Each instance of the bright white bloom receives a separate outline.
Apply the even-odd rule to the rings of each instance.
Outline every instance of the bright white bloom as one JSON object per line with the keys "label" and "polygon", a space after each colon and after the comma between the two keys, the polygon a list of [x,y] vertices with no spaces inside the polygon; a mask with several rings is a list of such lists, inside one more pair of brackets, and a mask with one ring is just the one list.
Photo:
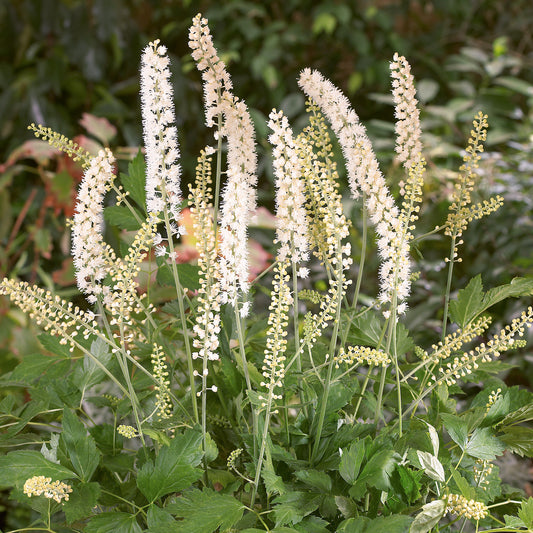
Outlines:
{"label": "bright white bloom", "polygon": [[396,151],[398,154],[398,160],[404,163],[406,170],[421,160],[422,145],[420,140],[421,132],[418,104],[414,83],[409,64],[405,58],[394,53],[393,61],[390,65],[391,72],[396,122],[395,127],[397,136],[396,145]]}
{"label": "bright white bloom", "polygon": [[257,181],[256,171],[255,134],[250,116],[245,104],[231,93],[231,81],[223,63],[219,58],[213,45],[206,19],[199,14],[194,19],[189,35],[189,46],[193,50],[192,55],[195,60],[204,80],[204,90],[207,124],[211,126],[215,124],[214,117],[222,116],[224,120],[220,133],[227,138],[227,181],[223,191],[220,230],[221,241],[220,252],[221,297],[223,302],[235,303],[239,292],[248,292],[249,284],[248,251],[247,246],[247,229],[251,216],[256,206],[255,186]]}
{"label": "bright white bloom", "polygon": [[[378,299],[384,303],[391,302],[395,291],[399,302],[409,296],[410,286],[409,243],[401,237],[404,233],[398,209],[387,187],[364,127],[360,122],[358,116],[351,108],[348,99],[329,81],[318,72],[305,69],[301,74],[298,83],[304,91],[321,109],[329,121],[339,141],[346,161],[350,188],[354,198],[358,197],[361,190],[365,195],[369,214],[378,235],[378,249],[382,262],[380,270],[381,290]],[[398,307],[400,313],[406,306]]]}
{"label": "bright white bloom", "polygon": [[278,253],[279,260],[284,261],[288,256],[293,263],[300,263],[307,260],[309,255],[308,226],[305,206],[304,182],[302,178],[302,171],[292,132],[286,116],[280,111],[272,110],[268,125],[273,132],[269,137],[269,141],[273,146],[273,161],[277,192],[276,196],[277,220],[277,242],[281,244]]}
{"label": "bright white bloom", "polygon": [[91,303],[96,299],[94,295],[102,292],[101,281],[106,277],[106,261],[107,251],[102,235],[104,223],[103,216],[103,202],[105,194],[111,188],[114,178],[113,166],[115,161],[110,149],[100,150],[97,156],[93,158],[85,172],[79,189],[72,228],[72,251],[78,287],[87,297]]}
{"label": "bright white bloom", "polygon": [[148,212],[157,215],[167,207],[174,220],[179,221],[181,203],[179,153],[173,98],[173,92],[170,80],[169,60],[166,54],[166,47],[159,44],[158,39],[148,45],[143,52],[141,63],[141,95],[144,139],[146,151],[147,172],[146,181],[146,201]]}

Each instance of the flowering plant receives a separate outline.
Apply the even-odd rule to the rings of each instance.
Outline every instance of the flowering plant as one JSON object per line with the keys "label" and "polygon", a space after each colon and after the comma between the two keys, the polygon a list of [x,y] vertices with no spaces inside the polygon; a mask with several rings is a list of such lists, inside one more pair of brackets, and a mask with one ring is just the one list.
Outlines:
{"label": "flowering plant", "polygon": [[[234,94],[231,79],[213,45],[206,19],[195,16],[189,37],[192,54],[203,77],[207,127],[215,128],[215,143],[199,153],[195,183],[185,201],[181,191],[178,140],[167,51],[157,40],[147,46],[142,56],[141,91],[146,162],[140,154],[117,180],[113,154],[105,148],[94,158],[58,134],[34,125],[34,133],[82,161],[85,170],[72,223],[73,254],[78,286],[88,303],[77,306],[46,290],[15,279],[3,279],[0,291],[42,326],[41,342],[45,351],[25,358],[3,381],[4,386],[26,389],[29,399],[20,407],[7,395],[0,404],[4,423],[3,446],[18,448],[0,457],[0,485],[12,487],[11,499],[32,508],[30,522],[14,530],[212,533],[216,531],[329,532],[391,531],[420,533],[470,528],[486,531],[533,531],[533,501],[501,481],[497,460],[505,453],[532,457],[533,430],[523,425],[533,418],[533,394],[493,377],[504,365],[496,360],[502,353],[526,346],[521,337],[533,322],[531,307],[491,333],[488,309],[504,299],[532,294],[533,280],[520,278],[484,292],[480,275],[454,295],[453,272],[468,223],[501,207],[501,197],[473,203],[477,165],[486,135],[487,117],[477,114],[446,221],[426,234],[415,233],[421,209],[425,170],[414,82],[406,59],[396,55],[391,65],[396,113],[396,152],[406,176],[397,200],[387,185],[363,125],[343,94],[318,72],[304,69],[298,82],[308,98],[309,125],[296,135],[282,111],[273,110],[269,118],[276,189],[275,258],[270,268],[252,282],[249,272],[248,229],[256,208],[256,163],[254,129],[246,104]],[[416,329],[403,324],[415,279],[412,244],[440,231],[451,240],[442,313],[432,346],[418,345]],[[331,132],[336,136],[345,158],[350,191],[363,224],[359,236],[347,215],[341,195]],[[181,211],[187,202],[193,219],[198,255],[197,265],[180,264],[177,243],[183,232]],[[380,292],[372,299],[364,287],[367,243],[371,231],[377,236]],[[113,247],[104,239],[106,222],[121,229],[122,242]],[[118,205],[103,206],[111,195]],[[322,273],[327,281],[311,285]]]}

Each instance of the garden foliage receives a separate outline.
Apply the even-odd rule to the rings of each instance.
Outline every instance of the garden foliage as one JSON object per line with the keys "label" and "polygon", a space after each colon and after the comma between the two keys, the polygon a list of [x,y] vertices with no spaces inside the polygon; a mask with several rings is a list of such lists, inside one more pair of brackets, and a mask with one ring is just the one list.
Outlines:
{"label": "garden foliage", "polygon": [[[318,71],[305,68],[297,81],[307,99],[308,124],[296,134],[282,111],[272,110],[268,123],[276,191],[272,264],[257,276],[251,275],[249,233],[257,207],[257,161],[253,121],[213,43],[207,21],[198,14],[190,28],[189,45],[204,82],[205,122],[214,132],[214,143],[199,151],[194,185],[182,193],[180,154],[167,49],[157,40],[147,45],[141,60],[141,96],[145,153],[132,158],[127,172],[117,176],[115,156],[107,147],[95,155],[43,126],[30,126],[36,135],[80,161],[84,169],[72,222],[72,247],[77,285],[86,300],[77,306],[45,288],[12,278],[1,281],[0,291],[38,324],[42,348],[2,377],[2,385],[26,393],[23,405],[6,395],[0,403],[4,429],[0,442],[8,452],[0,458],[0,485],[10,489],[8,510],[26,523],[14,527],[51,531],[180,532],[395,532],[533,530],[533,500],[500,479],[497,461],[504,453],[532,457],[533,394],[497,378],[508,367],[499,357],[525,347],[522,337],[533,322],[533,309],[525,306],[506,325],[491,327],[491,310],[499,303],[533,294],[533,279],[518,277],[501,286],[485,287],[479,275],[454,292],[454,278],[470,223],[498,211],[504,200],[499,195],[477,201],[478,167],[487,137],[488,119],[481,111],[475,117],[449,206],[438,226],[426,232],[418,230],[426,172],[417,99],[408,61],[397,53],[390,64],[396,121],[395,156],[404,176],[398,198],[392,194],[361,121],[342,92]],[[416,292],[416,250],[425,239],[437,236],[447,243],[446,280],[433,332],[407,327],[411,294]],[[192,218],[197,264],[180,263],[179,241],[184,238],[184,213]],[[341,186],[334,152],[338,144],[345,158],[347,186]],[[379,285],[371,298],[367,272],[377,261]],[[120,241],[113,246],[105,239],[107,225],[119,229]],[[376,262],[366,255],[375,236]],[[350,191],[352,209],[348,212],[343,190]],[[350,219],[361,221],[361,234]]]}

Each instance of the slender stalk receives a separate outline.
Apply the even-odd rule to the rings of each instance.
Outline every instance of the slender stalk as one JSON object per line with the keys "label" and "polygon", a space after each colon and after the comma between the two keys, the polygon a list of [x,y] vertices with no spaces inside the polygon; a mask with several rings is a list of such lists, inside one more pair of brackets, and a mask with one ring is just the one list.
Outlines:
{"label": "slender stalk", "polygon": [[356,283],[355,291],[353,300],[352,305],[352,309],[356,309],[358,301],[365,261],[366,257],[367,237],[368,232],[366,198],[366,193],[363,192],[362,205],[363,205],[362,210],[362,233],[361,254],[359,264],[359,268]]}
{"label": "slender stalk", "polygon": [[451,243],[448,272],[447,283],[446,287],[444,308],[442,326],[442,332],[441,339],[443,343],[446,336],[447,323],[448,319],[448,311],[450,296],[451,286],[453,271],[454,261],[456,242],[456,236],[455,233],[452,237]]}

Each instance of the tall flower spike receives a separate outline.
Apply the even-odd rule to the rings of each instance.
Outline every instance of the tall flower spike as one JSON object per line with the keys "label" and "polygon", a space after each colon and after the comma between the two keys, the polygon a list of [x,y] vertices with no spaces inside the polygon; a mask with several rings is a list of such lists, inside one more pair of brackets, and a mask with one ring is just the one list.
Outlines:
{"label": "tall flower spike", "polygon": [[222,116],[224,120],[220,133],[227,138],[228,151],[227,156],[227,178],[222,197],[220,261],[221,289],[222,302],[236,303],[239,292],[247,293],[249,286],[249,276],[247,238],[247,229],[251,215],[256,206],[255,186],[257,181],[256,170],[255,134],[250,116],[245,104],[231,93],[231,81],[223,63],[219,58],[213,44],[206,20],[199,13],[194,19],[189,35],[189,46],[193,50],[192,54],[203,77],[207,125],[215,125],[214,116]]}
{"label": "tall flower spike", "polygon": [[406,170],[421,160],[422,145],[420,140],[421,130],[419,116],[418,102],[415,96],[416,94],[413,77],[410,70],[410,66],[405,57],[400,56],[396,52],[393,57],[393,61],[390,65],[393,91],[392,92],[395,105],[395,116],[396,120],[395,127],[397,137],[396,142],[396,151],[398,155],[398,161],[403,162]]}
{"label": "tall flower spike", "polygon": [[102,293],[101,282],[106,275],[106,265],[107,249],[102,237],[103,225],[103,217],[102,206],[105,193],[110,190],[114,179],[113,167],[115,160],[110,150],[106,149],[100,151],[98,155],[92,159],[85,173],[79,189],[72,228],[72,251],[78,288],[86,295],[89,302],[93,304],[96,300],[96,294]]}
{"label": "tall flower spike", "polygon": [[[398,209],[387,187],[364,127],[360,122],[358,116],[351,108],[348,99],[328,80],[317,71],[306,69],[301,73],[298,83],[303,90],[321,109],[329,121],[340,143],[346,162],[351,192],[354,198],[359,197],[359,189],[365,194],[370,218],[376,229],[378,236],[378,249],[382,262],[380,270],[381,289],[379,299],[383,304],[392,301],[392,296],[395,292],[399,301],[406,299],[410,292],[409,246],[405,239],[399,237],[405,233]],[[402,312],[406,306],[398,306],[398,313]]]}
{"label": "tall flower spike", "polygon": [[166,205],[174,220],[179,221],[182,198],[180,188],[180,166],[178,162],[180,155],[178,145],[174,108],[172,87],[170,81],[169,59],[166,54],[166,47],[162,45],[156,40],[148,45],[143,52],[141,64],[141,92],[143,127],[147,166],[146,189],[146,200],[148,212],[152,214],[157,214],[163,211]]}
{"label": "tall flower spike", "polygon": [[304,205],[305,204],[304,183],[302,179],[302,171],[292,132],[287,119],[281,111],[274,110],[270,113],[268,126],[273,130],[268,141],[273,144],[274,172],[276,177],[277,241],[280,245],[277,255],[280,261],[284,261],[288,256],[295,263],[300,263],[307,260],[309,255],[308,228],[307,217]]}

